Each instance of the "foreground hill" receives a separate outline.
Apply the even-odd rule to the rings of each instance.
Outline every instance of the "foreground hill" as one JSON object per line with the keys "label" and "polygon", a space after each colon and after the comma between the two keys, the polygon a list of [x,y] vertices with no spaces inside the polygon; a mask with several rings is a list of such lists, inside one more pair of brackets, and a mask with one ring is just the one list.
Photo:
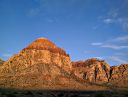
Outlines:
{"label": "foreground hill", "polygon": [[102,60],[98,60],[95,58],[89,59],[85,61],[73,62],[71,62],[70,57],[64,50],[58,47],[53,43],[49,40],[45,38],[39,38],[30,44],[25,48],[18,53],[18,54],[14,55],[9,59],[5,62],[4,62],[0,68],[0,87],[3,88],[8,88],[29,89],[53,89],[57,90],[62,89],[67,89],[74,90],[72,89],[79,90],[93,90],[108,89],[108,86],[117,86],[117,83],[120,87],[127,87],[128,77],[128,71],[127,64],[115,67],[110,67],[106,62]]}

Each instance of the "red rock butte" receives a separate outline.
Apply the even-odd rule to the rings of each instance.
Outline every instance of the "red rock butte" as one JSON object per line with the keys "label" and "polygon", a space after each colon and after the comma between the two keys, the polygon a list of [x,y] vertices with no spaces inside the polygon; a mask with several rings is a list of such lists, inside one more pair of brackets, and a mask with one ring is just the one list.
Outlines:
{"label": "red rock butte", "polygon": [[24,49],[30,49],[43,50],[48,50],[53,53],[60,53],[58,54],[69,56],[67,53],[66,55],[66,53],[63,49],[58,47],[52,42],[46,38],[39,38],[33,42]]}

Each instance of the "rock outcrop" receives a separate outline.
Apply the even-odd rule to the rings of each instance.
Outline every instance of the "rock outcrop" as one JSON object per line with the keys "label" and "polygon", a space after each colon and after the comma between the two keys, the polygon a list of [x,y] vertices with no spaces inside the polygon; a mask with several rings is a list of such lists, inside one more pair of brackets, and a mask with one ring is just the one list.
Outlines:
{"label": "rock outcrop", "polygon": [[101,87],[112,86],[128,87],[128,64],[123,64],[119,66],[114,66],[112,67],[103,60],[99,60],[95,58],[93,58],[83,61],[71,62],[70,57],[64,50],[58,47],[53,43],[49,40],[45,38],[39,38],[23,49],[17,54],[14,55],[6,61],[0,66],[0,87],[6,88],[10,88],[31,89],[83,89],[81,90],[90,89],[101,89]]}
{"label": "rock outcrop", "polygon": [[118,66],[112,66],[110,70],[110,74],[109,83],[110,83],[115,86],[120,87],[127,87],[128,89],[128,64],[122,64]]}
{"label": "rock outcrop", "polygon": [[110,67],[105,61],[96,59],[97,58],[92,58],[84,61],[72,62],[73,66],[72,65],[74,74],[80,78],[81,78],[90,82],[102,84],[108,82],[109,76]]}
{"label": "rock outcrop", "polygon": [[38,39],[30,44],[30,45],[22,50],[17,54],[13,56],[7,61],[5,62],[3,68],[2,66],[1,74],[2,72],[4,73],[8,73],[12,74],[11,73],[23,71],[24,69],[35,65],[38,64],[54,64],[59,66],[65,70],[68,71],[71,69],[71,63],[69,55],[62,49],[58,47],[50,41],[48,39],[42,38],[40,38]]}
{"label": "rock outcrop", "polygon": [[[69,55],[62,49],[58,47],[53,43],[47,39],[45,38],[40,38],[38,39],[22,50],[17,54],[13,56],[2,65],[0,69],[0,85],[4,87],[6,86],[9,87],[19,87],[23,88],[28,87],[26,88],[35,87],[44,87],[46,84],[46,86],[55,84],[59,85],[60,84],[64,85],[66,84],[68,85],[70,80],[68,74],[70,74],[71,68],[71,63]],[[64,72],[68,73],[66,77]]]}
{"label": "rock outcrop", "polygon": [[123,64],[118,66],[114,66],[110,67],[110,65],[109,65],[103,60],[99,60],[95,58],[93,58],[83,61],[72,62],[73,73],[80,78],[87,81],[99,84],[106,84],[106,86],[115,87],[127,87],[128,89],[128,64]]}

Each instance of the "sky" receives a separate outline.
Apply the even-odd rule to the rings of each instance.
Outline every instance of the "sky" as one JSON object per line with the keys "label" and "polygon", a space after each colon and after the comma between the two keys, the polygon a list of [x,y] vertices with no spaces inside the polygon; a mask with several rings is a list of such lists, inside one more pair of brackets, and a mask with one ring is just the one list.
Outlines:
{"label": "sky", "polygon": [[99,59],[105,60],[111,65],[117,65],[125,63],[128,63],[128,0],[0,0],[0,43],[1,41],[0,48],[0,58],[6,60],[12,56],[12,55],[16,54],[30,43],[38,38],[43,37],[47,38],[53,42],[59,47],[63,48],[70,56],[72,61],[83,60],[90,58],[95,57]]}

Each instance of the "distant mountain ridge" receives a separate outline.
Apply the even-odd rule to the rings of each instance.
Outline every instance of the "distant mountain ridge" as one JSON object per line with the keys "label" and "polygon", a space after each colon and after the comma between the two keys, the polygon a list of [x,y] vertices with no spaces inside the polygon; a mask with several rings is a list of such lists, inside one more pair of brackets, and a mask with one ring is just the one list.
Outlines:
{"label": "distant mountain ridge", "polygon": [[58,47],[53,43],[49,40],[45,38],[39,38],[33,42],[25,48],[21,50],[18,54],[14,55],[2,64],[0,68],[0,87],[6,88],[10,88],[31,89],[81,89],[83,90],[88,89],[107,89],[109,85],[110,86],[124,87],[128,87],[128,64],[123,64],[119,66],[110,67],[109,63],[108,65],[104,60],[99,60],[95,58],[87,59],[89,60],[75,62],[71,62],[70,57],[63,49]]}

